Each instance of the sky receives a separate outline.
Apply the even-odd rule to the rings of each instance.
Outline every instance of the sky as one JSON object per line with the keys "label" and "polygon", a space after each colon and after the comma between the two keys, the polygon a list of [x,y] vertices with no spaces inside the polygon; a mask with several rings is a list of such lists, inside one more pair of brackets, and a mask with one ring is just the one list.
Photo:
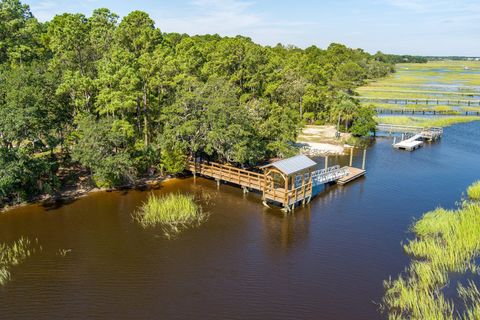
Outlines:
{"label": "sky", "polygon": [[134,10],[141,10],[147,12],[163,32],[175,32],[191,34],[212,34],[217,33],[223,36],[243,35],[262,45],[289,44],[304,48],[313,45],[325,48],[332,42],[341,43],[354,48],[361,48],[372,53],[379,51],[386,53],[445,56],[449,55],[468,56],[480,56],[480,0],[297,0],[291,1],[279,0],[92,0],[22,0],[29,5],[34,15],[41,21],[47,21],[57,14],[68,13],[82,13],[89,16],[94,9],[104,7],[108,8],[122,17]]}

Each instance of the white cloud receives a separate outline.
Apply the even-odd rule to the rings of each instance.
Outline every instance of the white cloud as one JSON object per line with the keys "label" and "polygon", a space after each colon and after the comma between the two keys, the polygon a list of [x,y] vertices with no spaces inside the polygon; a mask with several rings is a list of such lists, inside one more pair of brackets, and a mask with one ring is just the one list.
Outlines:
{"label": "white cloud", "polygon": [[273,44],[279,41],[274,39],[276,35],[283,35],[287,34],[298,33],[294,27],[307,26],[307,23],[295,21],[282,21],[263,13],[254,10],[256,2],[237,0],[194,0],[189,3],[189,7],[186,14],[174,17],[160,14],[155,17],[158,25],[163,30],[169,32],[176,32],[192,34],[210,34],[219,33],[222,35],[232,36],[240,34],[252,37],[256,41],[268,44]]}
{"label": "white cloud", "polygon": [[476,14],[480,13],[480,3],[475,0],[458,1],[442,0],[427,0],[429,1],[421,0],[384,0],[389,4],[395,7],[407,10],[431,14],[451,14],[453,15],[462,13],[465,14]]}
{"label": "white cloud", "polygon": [[416,11],[422,11],[426,9],[427,4],[425,1],[417,0],[388,0],[388,4],[389,3],[394,6],[404,9]]}

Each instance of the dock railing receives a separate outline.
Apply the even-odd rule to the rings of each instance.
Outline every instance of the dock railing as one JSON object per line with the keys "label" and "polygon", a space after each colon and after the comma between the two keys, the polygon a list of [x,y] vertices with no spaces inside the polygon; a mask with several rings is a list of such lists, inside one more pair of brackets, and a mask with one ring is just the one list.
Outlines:
{"label": "dock railing", "polygon": [[220,164],[213,162],[206,163],[204,162],[199,162],[189,161],[189,170],[196,174],[196,173],[205,175],[216,179],[221,180],[240,185],[244,187],[255,189],[261,191],[264,189],[265,180],[265,176],[263,174],[254,172],[247,170],[238,168],[231,166]]}

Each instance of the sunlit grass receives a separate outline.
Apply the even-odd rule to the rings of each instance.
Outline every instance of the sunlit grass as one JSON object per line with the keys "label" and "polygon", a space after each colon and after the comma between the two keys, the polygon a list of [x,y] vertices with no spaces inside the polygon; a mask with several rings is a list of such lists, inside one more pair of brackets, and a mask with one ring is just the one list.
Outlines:
{"label": "sunlit grass", "polygon": [[480,200],[480,181],[477,181],[467,189],[467,194],[470,199],[475,200]]}
{"label": "sunlit grass", "polygon": [[22,238],[10,245],[4,244],[0,244],[0,286],[4,285],[9,281],[11,277],[11,273],[10,269],[14,266],[18,265],[31,255],[33,251],[31,248],[31,241],[25,238]]}
{"label": "sunlit grass", "polygon": [[422,100],[423,102],[437,100],[441,103],[450,104],[458,100],[467,100],[476,105],[480,94],[480,79],[479,74],[480,66],[480,62],[476,61],[443,61],[439,62],[429,62],[425,64],[398,64],[396,67],[397,72],[384,78],[370,82],[356,90],[362,98],[398,100]]}
{"label": "sunlit grass", "polygon": [[143,203],[139,211],[136,215],[136,218],[143,227],[161,226],[166,236],[170,237],[181,232],[183,230],[187,228],[199,225],[206,220],[208,216],[196,202],[192,196],[176,193],[167,195],[157,196],[151,194],[146,202]]}
{"label": "sunlit grass", "polygon": [[375,109],[392,111],[417,112],[439,112],[449,114],[460,114],[460,112],[456,110],[452,107],[445,105],[436,105],[414,104],[399,104],[377,103],[361,103],[364,105],[373,106]]}
{"label": "sunlit grass", "polygon": [[413,260],[404,274],[395,279],[390,279],[384,282],[386,290],[381,309],[388,313],[389,319],[479,319],[480,311],[480,294],[474,283],[470,281],[466,287],[458,284],[457,288],[458,300],[463,301],[463,305],[456,305],[449,297],[445,297],[442,289],[449,284],[449,274],[455,272],[467,275],[478,274],[479,269],[474,260],[480,256],[480,203],[465,202],[458,210],[446,210],[440,208],[426,214],[412,226],[412,230],[417,237],[404,245],[405,252],[411,256]]}
{"label": "sunlit grass", "polygon": [[478,107],[462,107],[461,110],[465,112],[480,112],[480,106]]}
{"label": "sunlit grass", "polygon": [[480,117],[474,116],[463,116],[447,117],[425,118],[420,117],[398,116],[393,116],[391,117],[377,117],[376,120],[379,123],[385,124],[402,125],[416,126],[429,127],[445,127],[450,126],[455,124],[464,123],[475,121],[479,121]]}

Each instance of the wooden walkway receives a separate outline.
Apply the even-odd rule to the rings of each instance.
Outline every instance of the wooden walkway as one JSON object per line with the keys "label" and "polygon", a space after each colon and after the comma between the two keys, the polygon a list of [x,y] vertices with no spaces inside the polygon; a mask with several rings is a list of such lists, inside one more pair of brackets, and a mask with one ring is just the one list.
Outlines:
{"label": "wooden walkway", "polygon": [[404,105],[411,104],[439,105],[456,106],[480,106],[480,100],[456,99],[427,99],[397,98],[393,97],[383,98],[371,97],[360,96],[358,99],[365,102],[381,103],[396,104]]}
{"label": "wooden walkway", "polygon": [[219,181],[224,181],[242,186],[243,187],[260,191],[264,189],[266,182],[265,177],[263,173],[258,173],[226,165],[224,165],[212,162],[206,163],[202,162],[202,163],[190,161],[189,164],[189,170],[193,173],[202,175],[213,178]]}

